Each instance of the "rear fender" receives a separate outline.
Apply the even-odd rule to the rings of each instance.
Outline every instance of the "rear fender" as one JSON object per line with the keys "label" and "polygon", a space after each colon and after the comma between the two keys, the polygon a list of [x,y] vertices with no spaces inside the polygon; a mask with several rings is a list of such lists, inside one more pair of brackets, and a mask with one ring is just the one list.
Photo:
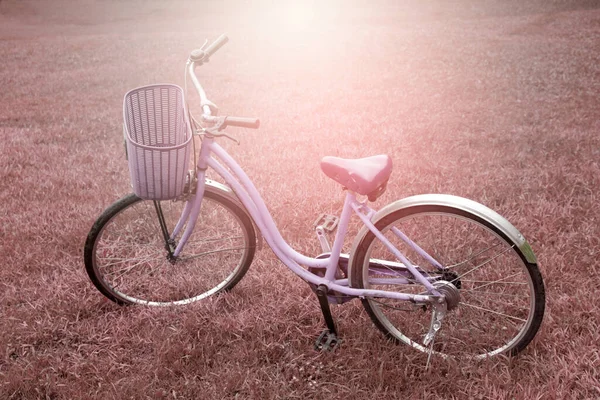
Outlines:
{"label": "rear fender", "polygon": [[[403,209],[420,206],[426,206],[430,205],[448,207],[468,212],[489,224],[511,241],[522,253],[528,263],[536,264],[536,258],[534,253],[529,244],[521,233],[507,220],[499,214],[491,209],[481,204],[471,200],[457,196],[442,194],[424,194],[405,198],[392,203],[384,207],[372,216],[371,222],[375,225],[385,216],[389,214]],[[365,225],[357,235],[353,243],[352,249],[350,255],[354,253],[359,244],[369,231]],[[349,263],[352,265],[352,258]]]}

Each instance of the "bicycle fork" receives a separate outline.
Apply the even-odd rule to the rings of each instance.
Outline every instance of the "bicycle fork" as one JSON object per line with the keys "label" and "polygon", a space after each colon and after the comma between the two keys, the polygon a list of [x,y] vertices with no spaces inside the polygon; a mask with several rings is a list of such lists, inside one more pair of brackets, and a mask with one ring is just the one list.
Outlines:
{"label": "bicycle fork", "polygon": [[[200,212],[202,200],[204,194],[205,182],[205,176],[204,171],[200,171],[197,178],[197,188],[195,193],[185,204],[184,209],[180,218],[170,235],[168,231],[160,202],[154,200],[154,203],[160,226],[163,237],[165,241],[165,246],[168,253],[167,257],[172,263],[176,260],[193,231]],[[185,225],[185,229],[178,243],[175,242],[175,237],[180,233]],[[197,202],[197,196],[200,196],[200,200]]]}
{"label": "bicycle fork", "polygon": [[174,256],[175,244],[174,240],[170,237],[160,202],[156,200],[153,201],[156,212],[161,230],[165,244],[165,248],[168,253],[167,257],[169,261],[174,262],[175,258]]}

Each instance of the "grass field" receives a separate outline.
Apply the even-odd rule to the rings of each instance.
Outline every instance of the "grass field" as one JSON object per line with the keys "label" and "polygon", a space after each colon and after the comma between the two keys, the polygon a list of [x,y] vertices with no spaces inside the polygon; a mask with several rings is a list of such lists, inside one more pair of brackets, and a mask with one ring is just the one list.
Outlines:
{"label": "grass field", "polygon": [[[0,9],[0,399],[140,398],[191,399],[421,398],[578,399],[600,398],[600,308],[597,301],[600,245],[600,2],[587,0],[517,1],[355,1],[307,2],[314,11],[286,2],[115,0],[51,1],[1,0]],[[320,212],[339,213],[343,199],[341,189],[319,171],[319,159],[326,155],[359,157],[387,152],[393,159],[394,171],[388,189],[375,206],[417,193],[448,193],[475,199],[504,215],[524,234],[537,254],[547,293],[546,315],[540,333],[519,357],[458,364],[437,359],[427,372],[425,355],[386,341],[355,301],[333,310],[344,341],[336,353],[316,353],[312,346],[324,323],[311,289],[283,267],[267,247],[259,252],[248,274],[232,292],[212,301],[173,310],[118,306],[103,298],[87,279],[82,259],[83,242],[94,220],[113,201],[130,191],[122,140],[122,96],[131,88],[157,82],[183,83],[184,63],[190,51],[226,31],[231,41],[200,70],[209,97],[226,114],[261,117],[261,130],[230,130],[242,143],[223,142],[257,184],[284,237],[307,255],[319,251],[312,224]]]}

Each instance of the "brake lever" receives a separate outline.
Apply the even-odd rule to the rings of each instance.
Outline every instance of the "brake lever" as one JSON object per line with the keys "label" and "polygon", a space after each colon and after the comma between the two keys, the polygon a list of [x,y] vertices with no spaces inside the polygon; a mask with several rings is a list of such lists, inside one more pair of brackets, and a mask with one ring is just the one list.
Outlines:
{"label": "brake lever", "polygon": [[240,145],[240,141],[236,138],[224,132],[215,132],[210,129],[204,128],[203,131],[204,132],[214,137],[224,137],[231,140],[237,144],[238,145]]}
{"label": "brake lever", "polygon": [[208,62],[208,58],[205,49],[208,43],[208,39],[205,39],[205,41],[203,45],[198,49],[196,49],[192,50],[188,59],[188,63],[190,62],[194,62],[196,66],[200,66],[204,64],[206,62]]}
{"label": "brake lever", "polygon": [[214,137],[224,137],[229,139],[240,145],[240,141],[234,137],[222,131],[225,127],[224,125],[225,123],[226,117],[217,117],[216,121],[211,127],[203,128],[203,132],[204,132]]}
{"label": "brake lever", "polygon": [[223,132],[221,135],[222,136],[233,141],[234,142],[238,145],[240,145],[240,141],[236,138],[228,134]]}
{"label": "brake lever", "polygon": [[206,46],[208,43],[208,39],[205,39],[205,41],[201,47],[200,46],[200,50],[204,51]]}
{"label": "brake lever", "polygon": [[201,103],[201,107],[207,106],[209,107],[211,111],[211,115],[216,116],[218,115],[219,111],[219,110],[218,106],[208,99],[204,101],[206,102]]}

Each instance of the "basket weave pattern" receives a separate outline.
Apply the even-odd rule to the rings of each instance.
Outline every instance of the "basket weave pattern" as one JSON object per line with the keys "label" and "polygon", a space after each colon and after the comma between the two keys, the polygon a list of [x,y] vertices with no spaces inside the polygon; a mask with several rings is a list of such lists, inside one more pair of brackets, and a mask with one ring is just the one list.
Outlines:
{"label": "basket weave pattern", "polygon": [[183,193],[188,167],[192,134],[185,107],[183,91],[179,86],[166,84],[141,87],[130,91],[124,97],[124,133],[126,142],[130,175],[135,194],[143,199],[163,200],[176,198]]}

